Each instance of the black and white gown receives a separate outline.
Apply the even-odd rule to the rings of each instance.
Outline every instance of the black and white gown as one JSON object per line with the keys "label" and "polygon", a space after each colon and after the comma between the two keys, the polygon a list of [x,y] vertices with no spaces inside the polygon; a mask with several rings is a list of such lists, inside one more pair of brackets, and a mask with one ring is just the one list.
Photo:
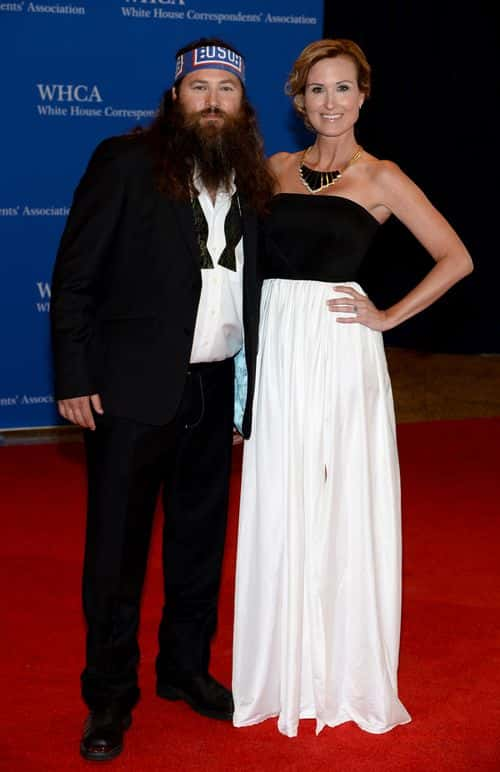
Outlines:
{"label": "black and white gown", "polygon": [[315,718],[317,730],[352,720],[368,732],[381,733],[412,720],[399,699],[397,685],[401,597],[401,536],[399,471],[392,394],[381,334],[360,324],[340,325],[325,304],[328,299],[341,295],[333,290],[333,284],[347,284],[363,292],[357,280],[361,264],[379,224],[366,209],[345,197],[280,194],[274,198],[266,227],[267,249],[263,290],[252,437],[245,443],[237,560],[233,679],[236,726],[251,725],[276,716],[281,733],[295,737],[300,718]]}

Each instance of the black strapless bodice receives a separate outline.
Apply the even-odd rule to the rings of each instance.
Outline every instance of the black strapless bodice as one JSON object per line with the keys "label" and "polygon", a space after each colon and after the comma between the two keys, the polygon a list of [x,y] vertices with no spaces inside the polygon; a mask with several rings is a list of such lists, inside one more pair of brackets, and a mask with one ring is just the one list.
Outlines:
{"label": "black strapless bodice", "polygon": [[364,207],[349,199],[338,196],[315,196],[308,194],[283,193],[275,196],[271,203],[271,211],[265,222],[264,230],[265,250],[262,267],[264,278],[273,278],[326,281],[330,282],[357,281],[360,267],[379,226],[378,222]]}

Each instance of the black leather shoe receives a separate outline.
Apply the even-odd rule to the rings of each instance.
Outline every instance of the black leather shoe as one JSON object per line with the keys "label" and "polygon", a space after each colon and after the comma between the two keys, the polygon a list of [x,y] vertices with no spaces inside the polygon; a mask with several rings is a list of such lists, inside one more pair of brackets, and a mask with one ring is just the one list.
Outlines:
{"label": "black leather shoe", "polygon": [[209,675],[205,675],[190,675],[172,679],[170,683],[162,682],[157,684],[157,695],[162,698],[170,700],[183,700],[197,712],[206,717],[230,721],[232,720],[234,709],[234,704],[231,692]]}
{"label": "black leather shoe", "polygon": [[88,761],[105,761],[113,759],[119,755],[123,749],[123,739],[124,731],[128,729],[132,722],[132,717],[130,712],[123,714],[109,708],[101,711],[91,711],[85,722],[80,747],[81,755]]}

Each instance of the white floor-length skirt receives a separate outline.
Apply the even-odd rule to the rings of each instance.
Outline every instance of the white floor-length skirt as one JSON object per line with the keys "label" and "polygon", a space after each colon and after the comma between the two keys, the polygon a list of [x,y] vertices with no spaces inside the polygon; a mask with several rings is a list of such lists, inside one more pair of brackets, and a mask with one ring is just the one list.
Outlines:
{"label": "white floor-length skirt", "polygon": [[[412,720],[397,696],[401,593],[401,537],[399,472],[392,395],[381,335],[359,324],[341,325],[327,307],[326,300],[339,295],[326,282],[274,279],[264,282],[252,437],[245,444],[237,560],[233,679],[235,726],[251,725],[277,715],[279,732],[295,737],[300,718],[316,718],[316,731],[352,720],[367,732],[380,733]],[[363,292],[357,283],[343,282]]]}

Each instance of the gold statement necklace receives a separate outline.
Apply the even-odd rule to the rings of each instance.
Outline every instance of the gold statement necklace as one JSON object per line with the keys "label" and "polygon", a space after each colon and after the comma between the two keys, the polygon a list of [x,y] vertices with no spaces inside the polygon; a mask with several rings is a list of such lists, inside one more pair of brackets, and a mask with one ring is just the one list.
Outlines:
{"label": "gold statement necklace", "polygon": [[354,153],[342,170],[322,171],[314,170],[304,164],[307,153],[313,148],[307,148],[303,153],[299,167],[299,175],[302,182],[307,189],[312,194],[317,193],[327,188],[336,184],[341,178],[346,169],[356,161],[361,155],[363,151],[359,145]]}

